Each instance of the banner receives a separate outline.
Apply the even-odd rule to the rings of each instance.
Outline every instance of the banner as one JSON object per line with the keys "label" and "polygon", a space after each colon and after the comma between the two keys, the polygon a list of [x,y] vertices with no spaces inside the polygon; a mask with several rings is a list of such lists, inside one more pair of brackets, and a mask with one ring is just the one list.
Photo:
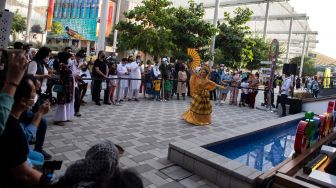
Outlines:
{"label": "banner", "polygon": [[112,30],[113,24],[112,26],[113,22],[113,19],[112,21],[113,15],[113,2],[109,2],[108,16],[107,23],[106,33],[105,34],[107,38],[110,34]]}
{"label": "banner", "polygon": [[47,19],[47,25],[46,29],[47,31],[51,31],[53,17],[54,11],[54,0],[49,0],[48,12],[46,13],[48,14]]}

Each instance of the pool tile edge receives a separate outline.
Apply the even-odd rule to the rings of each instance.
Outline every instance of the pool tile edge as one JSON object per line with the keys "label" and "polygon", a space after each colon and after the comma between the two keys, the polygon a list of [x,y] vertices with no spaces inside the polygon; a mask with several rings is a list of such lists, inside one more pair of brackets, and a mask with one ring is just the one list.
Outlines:
{"label": "pool tile edge", "polygon": [[[264,173],[262,172],[250,167],[244,165],[236,161],[227,158],[204,148],[204,147],[226,141],[226,140],[256,132],[261,131],[268,128],[304,117],[304,113],[301,113],[293,115],[282,118],[264,121],[247,125],[241,127],[241,132],[237,133],[229,134],[225,132],[217,132],[206,135],[177,142],[170,143],[169,146],[168,159],[174,162],[188,170],[207,179],[212,182],[222,187],[236,187],[231,182],[231,181],[236,183],[253,185],[258,177]],[[229,182],[224,181],[220,178],[229,179]],[[200,170],[201,166],[205,170]]]}

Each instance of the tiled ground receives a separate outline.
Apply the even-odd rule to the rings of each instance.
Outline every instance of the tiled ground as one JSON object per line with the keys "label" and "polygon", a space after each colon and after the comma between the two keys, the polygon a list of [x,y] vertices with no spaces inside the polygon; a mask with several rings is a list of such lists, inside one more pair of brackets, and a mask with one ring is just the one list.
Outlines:
{"label": "tiled ground", "polygon": [[[164,174],[161,169],[174,165],[167,159],[168,143],[206,135],[213,132],[220,132],[233,133],[239,131],[239,126],[248,123],[253,123],[272,118],[277,118],[275,114],[262,111],[245,108],[234,107],[227,104],[223,106],[214,106],[213,111],[213,124],[209,126],[203,127],[191,126],[180,119],[181,115],[188,107],[190,100],[182,101],[156,102],[143,99],[139,102],[126,102],[121,106],[97,106],[90,103],[81,107],[81,112],[83,116],[80,118],[74,118],[72,122],[63,127],[52,125],[49,126],[46,138],[45,149],[51,153],[55,159],[64,161],[62,170],[57,173],[61,174],[70,163],[83,157],[87,149],[92,145],[103,140],[107,139],[124,147],[126,151],[120,161],[121,167],[131,167],[140,173],[146,187],[176,188],[183,187],[201,188],[210,187],[216,187],[211,183],[195,175],[190,174],[179,167],[173,167],[167,170],[170,173],[179,177],[187,177],[177,182]],[[259,93],[258,100],[262,97]]]}

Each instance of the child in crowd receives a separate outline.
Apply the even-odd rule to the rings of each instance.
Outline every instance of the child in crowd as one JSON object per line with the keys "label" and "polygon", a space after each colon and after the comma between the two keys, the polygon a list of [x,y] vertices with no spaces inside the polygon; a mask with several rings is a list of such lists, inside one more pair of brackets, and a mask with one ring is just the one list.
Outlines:
{"label": "child in crowd", "polygon": [[169,98],[171,95],[172,93],[173,83],[172,79],[173,81],[173,76],[171,75],[169,75],[168,80],[165,80],[164,83],[164,98],[165,100],[169,100]]}
{"label": "child in crowd", "polygon": [[160,97],[161,81],[161,75],[159,75],[158,78],[159,79],[153,80],[153,85],[155,94],[155,98],[154,99],[156,98],[157,101],[160,101]]}
{"label": "child in crowd", "polygon": [[[261,104],[261,106],[265,106],[268,107],[268,102],[269,86],[269,80],[267,80],[264,85],[265,89],[264,90],[264,103]],[[274,80],[271,90],[271,105],[274,109],[275,108],[274,101],[274,88],[276,88],[276,83]]]}
{"label": "child in crowd", "polygon": [[249,83],[247,82],[248,80],[247,78],[243,78],[241,84],[240,83],[241,91],[241,99],[240,97],[239,107],[241,107],[241,106],[245,107],[245,105],[248,95],[248,91]]}

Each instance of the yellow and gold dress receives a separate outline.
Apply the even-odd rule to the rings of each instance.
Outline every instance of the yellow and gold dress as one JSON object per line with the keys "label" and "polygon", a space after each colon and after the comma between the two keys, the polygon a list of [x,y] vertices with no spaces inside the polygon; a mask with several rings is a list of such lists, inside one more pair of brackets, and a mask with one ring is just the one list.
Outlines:
{"label": "yellow and gold dress", "polygon": [[205,125],[209,125],[211,123],[211,119],[212,107],[210,100],[210,96],[209,92],[217,87],[217,84],[206,78],[202,78],[197,75],[192,75],[191,79],[190,80],[190,89],[192,98],[192,102],[190,107],[188,111],[184,112],[183,117],[183,119],[187,122],[192,124],[201,126]]}

